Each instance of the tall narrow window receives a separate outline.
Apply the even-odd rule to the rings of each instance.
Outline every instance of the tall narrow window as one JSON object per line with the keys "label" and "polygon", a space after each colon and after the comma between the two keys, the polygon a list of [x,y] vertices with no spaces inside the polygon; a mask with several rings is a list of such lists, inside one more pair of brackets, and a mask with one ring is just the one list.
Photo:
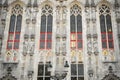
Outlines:
{"label": "tall narrow window", "polygon": [[70,28],[71,36],[70,34],[71,38],[70,40],[72,40],[70,42],[71,48],[80,49],[82,49],[83,46],[82,41],[82,22],[81,9],[78,5],[77,5],[76,4],[72,6],[70,10],[71,11],[70,22]]}
{"label": "tall narrow window", "polygon": [[37,80],[50,80],[50,71],[48,71],[48,66],[46,64],[42,64],[42,63],[38,65],[38,76]]}
{"label": "tall narrow window", "polygon": [[103,50],[104,49],[109,49],[107,48],[112,49],[114,48],[113,39],[112,25],[111,20],[111,15],[110,8],[107,6],[103,4],[99,9],[100,19],[101,35],[102,45]]}
{"label": "tall narrow window", "polygon": [[71,64],[71,80],[84,80],[84,71],[83,64],[79,64],[81,63],[77,64]]}
{"label": "tall narrow window", "polygon": [[41,23],[40,34],[40,49],[51,49],[52,47],[52,23],[53,19],[52,12],[52,7],[48,5],[45,5],[42,9]]}
{"label": "tall narrow window", "polygon": [[10,22],[8,36],[9,34],[7,44],[7,49],[19,49],[20,36],[21,30],[22,18],[23,8],[18,4],[16,5],[12,8],[12,10],[11,14],[12,14],[10,18]]}

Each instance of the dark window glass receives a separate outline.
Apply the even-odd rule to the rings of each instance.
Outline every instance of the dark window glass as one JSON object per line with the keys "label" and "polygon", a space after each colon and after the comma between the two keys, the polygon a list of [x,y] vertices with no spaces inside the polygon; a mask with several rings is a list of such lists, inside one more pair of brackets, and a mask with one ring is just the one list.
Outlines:
{"label": "dark window glass", "polygon": [[40,36],[40,40],[45,40],[45,33],[41,33]]}
{"label": "dark window glass", "polygon": [[52,17],[53,19],[52,15],[48,15],[47,26],[47,32],[52,32]]}
{"label": "dark window glass", "polygon": [[75,26],[76,28],[75,23],[75,17],[76,16],[72,15],[70,17],[70,23],[71,29],[70,27],[71,31],[72,32],[76,32],[76,30]]}
{"label": "dark window glass", "polygon": [[84,75],[84,71],[83,64],[78,64],[78,75]]}
{"label": "dark window glass", "polygon": [[[38,76],[43,76],[44,72],[44,66],[45,65],[41,64],[39,65],[38,66]],[[42,79],[41,77],[40,80]]]}
{"label": "dark window glass", "polygon": [[52,40],[52,35],[51,34],[47,34],[47,40]]}
{"label": "dark window glass", "polygon": [[45,77],[45,80],[50,80],[50,77]]}
{"label": "dark window glass", "polygon": [[104,15],[101,15],[100,18],[100,20],[101,32],[106,32],[105,23],[105,19]]}
{"label": "dark window glass", "polygon": [[12,42],[8,42],[7,47],[8,49],[12,49]]}
{"label": "dark window glass", "polygon": [[82,38],[82,34],[77,34],[78,41],[79,40],[83,39]]}
{"label": "dark window glass", "polygon": [[109,41],[109,48],[113,48],[113,41]]}
{"label": "dark window glass", "polygon": [[71,80],[77,80],[77,77],[71,77]]}
{"label": "dark window glass", "polygon": [[47,16],[43,15],[41,17],[41,32],[46,32],[46,17]]}
{"label": "dark window glass", "polygon": [[19,15],[17,17],[16,30],[16,32],[21,32],[21,27],[22,21],[22,17],[23,16]]}
{"label": "dark window glass", "polygon": [[15,23],[16,19],[16,16],[14,15],[12,15],[10,21],[9,33],[10,32],[14,32]]}
{"label": "dark window glass", "polygon": [[[45,75],[47,76],[51,75],[50,74],[50,71],[48,71],[48,66],[46,64],[45,69]],[[49,78],[50,77],[48,77],[48,78]],[[47,80],[47,79],[46,78],[46,80]]]}
{"label": "dark window glass", "polygon": [[112,28],[111,17],[112,16],[108,15],[106,17],[107,29],[108,32],[112,32]]}
{"label": "dark window glass", "polygon": [[37,80],[43,80],[43,77],[38,77]]}
{"label": "dark window glass", "polygon": [[19,47],[19,42],[14,42],[14,49],[18,49]]}
{"label": "dark window glass", "polygon": [[77,32],[82,32],[82,19],[81,15],[77,15]]}
{"label": "dark window glass", "polygon": [[20,38],[20,34],[16,34],[15,36],[15,40],[19,40]]}
{"label": "dark window glass", "polygon": [[106,33],[104,34],[100,34],[102,35],[102,39],[106,39]]}
{"label": "dark window glass", "polygon": [[51,42],[47,42],[47,49],[50,49],[51,47]]}
{"label": "dark window glass", "polygon": [[107,42],[106,41],[102,41],[102,48],[107,48]]}
{"label": "dark window glass", "polygon": [[44,41],[40,41],[40,47],[41,49],[45,48],[45,42]]}
{"label": "dark window glass", "polygon": [[78,77],[78,80],[84,80],[84,77]]}
{"label": "dark window glass", "polygon": [[77,75],[77,70],[76,67],[77,69],[76,64],[71,64],[71,75]]}
{"label": "dark window glass", "polygon": [[78,41],[77,46],[78,44],[78,48],[82,48],[82,41]]}
{"label": "dark window glass", "polygon": [[113,38],[112,34],[108,34],[108,39],[113,39]]}

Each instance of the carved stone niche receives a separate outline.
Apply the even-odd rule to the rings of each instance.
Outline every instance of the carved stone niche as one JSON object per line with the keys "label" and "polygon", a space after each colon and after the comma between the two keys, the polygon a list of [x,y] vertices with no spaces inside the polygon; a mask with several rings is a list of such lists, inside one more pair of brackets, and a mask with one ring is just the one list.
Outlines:
{"label": "carved stone niche", "polygon": [[33,42],[35,38],[35,37],[34,33],[33,35],[32,33],[31,37],[30,37]]}
{"label": "carved stone niche", "polygon": [[24,39],[27,40],[28,40],[29,36],[28,34],[24,34]]}

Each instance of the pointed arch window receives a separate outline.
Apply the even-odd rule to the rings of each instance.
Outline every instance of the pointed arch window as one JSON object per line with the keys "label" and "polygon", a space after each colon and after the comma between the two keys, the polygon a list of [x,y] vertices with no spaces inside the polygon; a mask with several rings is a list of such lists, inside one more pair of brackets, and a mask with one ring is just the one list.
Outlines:
{"label": "pointed arch window", "polygon": [[113,36],[112,26],[111,17],[111,12],[109,7],[103,4],[100,8],[99,6],[100,21],[101,34],[102,48],[105,49],[109,49],[107,48],[111,49],[114,49]]}
{"label": "pointed arch window", "polygon": [[70,34],[71,32],[70,37],[71,37],[70,42],[71,48],[80,49],[82,49],[83,46],[82,41],[82,22],[81,9],[81,8],[76,4],[72,6],[70,10],[70,14],[71,12],[70,17]]}
{"label": "pointed arch window", "polygon": [[51,49],[52,47],[52,29],[53,15],[52,17],[53,12],[52,7],[49,5],[45,5],[42,9],[42,11],[41,16],[42,14],[41,18],[41,22],[40,35],[40,49]]}
{"label": "pointed arch window", "polygon": [[18,4],[16,4],[12,9],[10,20],[9,29],[8,36],[7,45],[7,49],[19,49],[20,36],[21,30],[22,18],[23,8]]}

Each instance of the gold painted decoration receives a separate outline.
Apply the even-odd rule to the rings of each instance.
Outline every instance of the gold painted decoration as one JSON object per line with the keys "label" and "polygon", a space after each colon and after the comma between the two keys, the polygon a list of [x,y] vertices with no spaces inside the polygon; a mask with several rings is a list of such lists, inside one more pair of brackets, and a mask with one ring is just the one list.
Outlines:
{"label": "gold painted decoration", "polygon": [[104,56],[107,56],[108,54],[108,50],[103,50],[103,52],[102,52]]}

